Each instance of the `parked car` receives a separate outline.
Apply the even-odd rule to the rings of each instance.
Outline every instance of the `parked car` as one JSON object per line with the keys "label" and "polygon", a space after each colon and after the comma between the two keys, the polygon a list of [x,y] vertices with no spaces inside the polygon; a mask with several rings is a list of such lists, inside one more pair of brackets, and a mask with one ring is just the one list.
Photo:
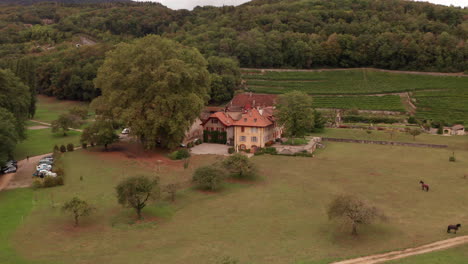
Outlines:
{"label": "parked car", "polygon": [[11,161],[7,161],[5,165],[5,167],[11,166],[18,167],[17,165],[17,161],[15,160],[9,160]]}
{"label": "parked car", "polygon": [[57,173],[51,172],[52,171],[42,170],[38,170],[40,171],[36,171],[33,175],[34,177],[38,177],[42,178],[47,177],[57,177]]}
{"label": "parked car", "polygon": [[52,166],[47,164],[39,164],[36,168],[36,170],[40,171],[41,170],[45,170],[50,171],[52,168]]}
{"label": "parked car", "polygon": [[130,129],[128,128],[124,128],[121,133],[122,134],[129,134],[130,133]]}
{"label": "parked car", "polygon": [[40,160],[38,164],[40,165],[41,164],[53,165],[53,161],[48,160],[46,159],[42,159],[44,160]]}
{"label": "parked car", "polygon": [[6,174],[11,173],[15,173],[17,170],[18,169],[14,166],[6,166],[1,168],[1,173]]}

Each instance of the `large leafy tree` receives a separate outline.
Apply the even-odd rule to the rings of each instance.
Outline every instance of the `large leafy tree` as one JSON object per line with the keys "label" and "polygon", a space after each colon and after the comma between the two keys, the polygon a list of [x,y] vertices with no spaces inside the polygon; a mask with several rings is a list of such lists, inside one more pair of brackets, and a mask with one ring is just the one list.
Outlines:
{"label": "large leafy tree", "polygon": [[133,208],[137,211],[138,219],[142,219],[141,211],[147,204],[151,200],[156,198],[160,196],[159,182],[159,178],[151,179],[145,176],[135,176],[123,180],[116,188],[118,201],[121,205]]}
{"label": "large leafy tree", "polygon": [[254,163],[251,162],[247,156],[238,153],[229,157],[223,161],[223,164],[224,168],[228,170],[231,174],[233,176],[238,178],[249,179],[255,178],[257,175],[257,168]]}
{"label": "large leafy tree", "polygon": [[369,205],[365,202],[356,197],[349,195],[338,195],[331,203],[328,208],[328,215],[329,219],[333,219],[338,218],[347,222],[351,224],[352,230],[352,235],[357,235],[357,227],[360,225],[366,225],[370,224],[378,218],[382,219],[386,219],[386,218],[382,211],[379,210],[375,207]]}
{"label": "large leafy tree", "polygon": [[232,59],[213,56],[208,58],[208,69],[210,73],[211,82],[210,101],[212,103],[222,103],[230,100],[233,96],[235,91],[240,84],[241,80],[240,76],[241,76],[239,67],[238,62]]}
{"label": "large leafy tree", "polygon": [[24,123],[29,116],[30,107],[31,99],[31,95],[28,87],[22,83],[20,79],[13,74],[10,70],[0,70],[0,108],[3,108],[12,113],[15,119],[14,123],[16,131],[21,139],[25,139],[25,134]]}
{"label": "large leafy tree", "polygon": [[114,118],[118,118],[130,128],[133,134],[137,136],[147,148],[153,148],[159,140],[163,146],[170,148],[176,147],[183,139],[187,130],[198,116],[209,98],[209,92],[210,80],[206,61],[200,53],[194,48],[187,48],[176,42],[153,35],[150,35],[130,43],[119,44],[116,49],[108,53],[102,67],[99,69],[95,84],[102,92],[101,104],[106,104]]}
{"label": "large leafy tree", "polygon": [[305,136],[308,132],[312,131],[314,127],[314,111],[312,107],[312,98],[304,92],[295,91],[280,96],[278,108],[278,113],[279,123],[284,126],[286,134],[292,137],[301,137]]}
{"label": "large leafy tree", "polygon": [[67,132],[72,128],[77,128],[81,125],[82,121],[80,117],[78,116],[67,113],[60,115],[57,120],[54,120],[51,125],[52,125],[52,132],[55,133],[61,130],[62,130],[64,136],[66,136],[66,132]]}
{"label": "large leafy tree", "polygon": [[11,157],[14,150],[16,144],[20,139],[15,125],[16,121],[14,115],[10,112],[3,108],[0,108],[0,146],[1,144],[0,151],[0,166],[3,166],[6,161]]}
{"label": "large leafy tree", "polygon": [[104,145],[106,151],[108,146],[108,145],[118,141],[119,138],[114,129],[111,121],[103,120],[97,120],[96,122],[92,123],[89,127],[85,128],[82,134],[81,139],[82,143],[95,143],[98,145]]}

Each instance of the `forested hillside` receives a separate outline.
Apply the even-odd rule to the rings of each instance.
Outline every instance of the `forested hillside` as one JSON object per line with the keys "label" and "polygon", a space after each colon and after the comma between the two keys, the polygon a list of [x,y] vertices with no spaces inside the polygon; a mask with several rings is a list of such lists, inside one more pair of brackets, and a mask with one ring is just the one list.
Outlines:
{"label": "forested hillside", "polygon": [[[242,67],[287,68],[350,67],[374,67],[388,69],[453,72],[460,72],[468,70],[468,10],[425,3],[400,0],[256,0],[237,7],[205,7],[192,10],[172,10],[155,3],[122,3],[88,4],[38,3],[26,6],[12,5],[0,5],[0,67],[10,68],[28,84],[35,87],[39,92],[66,99],[90,100],[101,93],[92,83],[106,52],[122,41],[126,42],[150,34],[155,34],[176,40],[187,46],[197,47],[205,57],[228,57],[238,61]],[[229,97],[232,91],[212,96],[224,99]]]}

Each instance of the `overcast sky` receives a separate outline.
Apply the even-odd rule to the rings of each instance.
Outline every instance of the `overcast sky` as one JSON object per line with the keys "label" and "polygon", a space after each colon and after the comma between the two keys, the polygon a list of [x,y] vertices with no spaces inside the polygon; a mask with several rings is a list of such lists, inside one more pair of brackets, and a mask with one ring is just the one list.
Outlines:
{"label": "overcast sky", "polygon": [[[150,1],[159,2],[168,7],[172,9],[187,9],[192,10],[195,6],[212,5],[216,6],[229,5],[237,5],[250,1],[248,0],[149,0]],[[468,0],[416,0],[419,1],[425,1],[434,3],[439,4],[448,5],[452,5],[466,7],[468,6]],[[148,0],[142,0],[147,2]],[[143,1],[139,0],[137,1]]]}

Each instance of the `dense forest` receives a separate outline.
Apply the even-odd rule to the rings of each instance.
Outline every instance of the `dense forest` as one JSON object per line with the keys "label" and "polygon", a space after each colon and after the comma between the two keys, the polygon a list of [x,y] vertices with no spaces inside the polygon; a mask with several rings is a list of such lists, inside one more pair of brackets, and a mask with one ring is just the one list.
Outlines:
{"label": "dense forest", "polygon": [[[215,64],[222,62],[227,70],[223,79],[219,77],[220,72],[213,72],[212,97],[212,101],[222,101],[229,97],[238,81],[238,72],[232,68],[238,63],[243,67],[300,68],[341,67],[375,67],[387,69],[454,72],[462,72],[468,70],[468,9],[435,5],[427,3],[397,0],[255,0],[237,7],[197,7],[193,11],[169,9],[157,3],[129,3],[117,2],[80,4],[54,3],[38,3],[26,6],[12,5],[0,5],[0,67],[12,69],[33,90],[63,99],[91,100],[100,94],[93,81],[107,51],[112,50],[116,44],[153,34],[176,40],[185,45],[195,47],[211,62]],[[221,69],[212,65],[210,69]]]}

